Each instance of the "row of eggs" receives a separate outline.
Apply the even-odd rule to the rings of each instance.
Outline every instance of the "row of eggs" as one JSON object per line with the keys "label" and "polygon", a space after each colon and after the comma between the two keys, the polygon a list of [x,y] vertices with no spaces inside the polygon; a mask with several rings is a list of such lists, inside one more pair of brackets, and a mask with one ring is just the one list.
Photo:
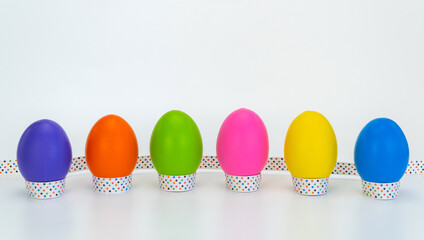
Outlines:
{"label": "row of eggs", "polygon": [[[321,113],[307,110],[295,118],[291,124],[286,135],[284,150],[284,158],[292,177],[295,191],[307,195],[320,195],[327,193],[328,179],[337,162],[337,143],[334,131],[330,123]],[[362,179],[364,194],[379,199],[394,199],[398,193],[399,181],[406,170],[409,158],[409,150],[407,140],[400,127],[392,120],[385,118],[378,118],[368,123],[359,134],[355,147],[355,162],[358,172]],[[240,192],[253,192],[259,188],[261,173],[267,161],[269,147],[267,130],[261,118],[253,111],[246,109],[240,109],[231,113],[224,121],[219,131],[216,148],[218,160],[225,174],[228,188]],[[51,198],[61,196],[64,190],[64,182],[72,161],[71,144],[64,130],[56,122],[49,120],[40,120],[27,127],[18,144],[17,161],[19,169],[26,181],[28,194],[36,198]],[[184,191],[193,189],[195,182],[195,174],[201,162],[203,145],[199,129],[191,117],[183,112],[174,110],[168,112],[161,117],[155,126],[150,141],[150,153],[153,164],[159,175],[159,184],[162,189],[170,191]],[[96,191],[106,193],[116,193],[128,191],[131,187],[132,173],[136,166],[138,155],[138,146],[136,136],[130,125],[121,117],[114,115],[107,115],[96,122],[89,133],[86,144],[86,159],[88,167],[93,175],[93,184]]]}

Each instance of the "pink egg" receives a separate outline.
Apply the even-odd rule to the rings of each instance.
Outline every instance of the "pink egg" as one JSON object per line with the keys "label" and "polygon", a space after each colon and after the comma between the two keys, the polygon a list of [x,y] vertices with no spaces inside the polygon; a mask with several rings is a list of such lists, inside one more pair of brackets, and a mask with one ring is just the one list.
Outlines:
{"label": "pink egg", "polygon": [[219,163],[226,174],[234,176],[251,176],[260,174],[265,166],[268,156],[269,147],[267,131],[265,125],[259,116],[254,111],[242,108],[235,111],[228,116],[223,123],[220,129],[217,142],[217,155]]}

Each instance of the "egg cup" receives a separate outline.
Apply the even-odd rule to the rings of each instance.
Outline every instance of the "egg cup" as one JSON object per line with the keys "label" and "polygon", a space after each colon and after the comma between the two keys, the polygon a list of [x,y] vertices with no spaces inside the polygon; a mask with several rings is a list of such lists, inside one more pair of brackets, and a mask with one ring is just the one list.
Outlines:
{"label": "egg cup", "polygon": [[194,174],[182,175],[168,175],[158,174],[159,185],[162,190],[173,192],[183,192],[193,190],[195,186],[195,181],[196,173],[192,173]]}
{"label": "egg cup", "polygon": [[311,179],[299,178],[292,176],[293,186],[295,191],[298,193],[302,195],[313,196],[317,196],[326,194],[328,189],[328,178],[315,179]]}
{"label": "egg cup", "polygon": [[112,194],[123,193],[131,190],[132,188],[132,175],[129,175],[129,176],[113,178],[104,178],[93,176],[93,186],[95,191],[101,193],[108,194]]}
{"label": "egg cup", "polygon": [[250,176],[234,176],[226,174],[225,173],[226,180],[226,184],[227,188],[233,191],[240,192],[254,192],[258,190],[259,190],[260,184],[261,178],[262,180],[261,174]]}
{"label": "egg cup", "polygon": [[396,199],[398,195],[400,186],[400,182],[384,183],[379,183],[369,182],[364,180],[360,180],[362,181],[362,186],[363,192],[365,195],[374,199],[383,200],[389,200]]}
{"label": "egg cup", "polygon": [[55,181],[47,182],[35,182],[25,181],[26,183],[26,187],[28,195],[32,198],[39,199],[49,199],[61,197],[63,195],[65,186],[65,179]]}

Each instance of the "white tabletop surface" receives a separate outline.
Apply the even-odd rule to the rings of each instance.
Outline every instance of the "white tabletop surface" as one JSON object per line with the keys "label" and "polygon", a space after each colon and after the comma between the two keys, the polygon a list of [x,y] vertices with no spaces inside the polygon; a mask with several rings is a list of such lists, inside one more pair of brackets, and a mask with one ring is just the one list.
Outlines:
{"label": "white tabletop surface", "polygon": [[0,177],[0,213],[1,239],[327,239],[423,239],[424,201],[424,175],[406,176],[402,179],[399,197],[395,200],[375,200],[364,196],[361,191],[360,179],[356,177],[331,176],[329,186],[329,192],[323,196],[301,196],[293,191],[290,176],[286,173],[264,173],[261,188],[257,193],[236,193],[225,188],[224,175],[221,171],[202,170],[198,171],[196,187],[193,191],[181,193],[166,192],[159,189],[156,172],[152,170],[142,170],[135,173],[133,179],[133,190],[124,194],[106,195],[94,192],[91,183],[91,174],[87,172],[68,175],[64,197],[50,200],[37,200],[27,197],[23,178],[19,175]]}

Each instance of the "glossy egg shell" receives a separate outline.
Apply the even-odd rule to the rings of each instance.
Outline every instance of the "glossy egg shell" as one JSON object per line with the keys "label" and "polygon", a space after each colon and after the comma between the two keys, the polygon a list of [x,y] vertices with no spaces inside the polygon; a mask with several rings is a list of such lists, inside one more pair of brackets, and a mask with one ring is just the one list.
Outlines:
{"label": "glossy egg shell", "polygon": [[295,177],[309,179],[317,179],[329,177],[335,166],[337,161],[337,142],[335,133],[329,121],[320,113],[312,111],[305,111],[294,119],[289,128],[285,138],[284,153],[285,161],[290,172]]}
{"label": "glossy egg shell", "polygon": [[371,121],[363,128],[358,137],[355,146],[355,163],[359,174],[363,180],[371,182],[384,183],[388,183],[397,182],[401,179],[405,172],[409,161],[409,149],[407,140],[401,128],[392,120],[385,118],[379,118]]}
{"label": "glossy egg shell", "polygon": [[150,152],[153,163],[158,173],[165,175],[186,175],[195,173],[199,166],[202,158],[203,148],[202,140],[199,129],[191,117],[182,111],[173,110],[168,112],[161,117],[155,126],[151,136],[150,147]]}
{"label": "glossy egg shell", "polygon": [[268,156],[269,146],[267,130],[265,125],[259,116],[254,112],[250,110],[242,108],[231,113],[224,121],[219,131],[216,150],[219,163],[226,174],[237,176],[250,176],[259,174],[265,166]]}
{"label": "glossy egg shell", "polygon": [[89,168],[93,175],[97,177],[110,178],[122,177],[130,175],[134,169],[136,165],[138,157],[138,147],[136,135],[130,125],[122,118],[116,115],[107,115],[96,122],[89,133],[86,144],[86,160]]}
{"label": "glossy egg shell", "polygon": [[71,144],[65,132],[61,126],[55,122],[50,120],[44,119],[32,123],[24,132],[19,141],[17,152],[17,162],[19,170],[25,179],[32,182],[49,182],[64,179],[66,176],[71,166],[72,156]]}

